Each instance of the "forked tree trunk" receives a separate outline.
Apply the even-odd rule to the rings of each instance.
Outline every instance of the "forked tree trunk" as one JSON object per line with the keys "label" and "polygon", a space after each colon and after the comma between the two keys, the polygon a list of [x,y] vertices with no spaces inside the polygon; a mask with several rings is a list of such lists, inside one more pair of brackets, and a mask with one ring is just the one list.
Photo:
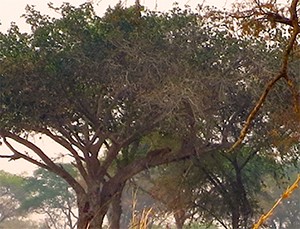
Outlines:
{"label": "forked tree trunk", "polygon": [[94,218],[90,221],[89,226],[88,225],[87,229],[102,229],[103,225],[103,221],[106,214],[104,213],[99,213],[95,214]]}
{"label": "forked tree trunk", "polygon": [[120,221],[122,212],[122,208],[121,203],[122,192],[118,192],[114,197],[110,205],[109,211],[108,214],[109,228],[116,229],[120,229]]}
{"label": "forked tree trunk", "polygon": [[84,195],[78,196],[78,224],[77,229],[101,229],[103,226],[103,221],[108,209],[107,205],[101,205],[101,202],[96,199],[91,198],[91,197],[86,194]]}
{"label": "forked tree trunk", "polygon": [[86,213],[79,212],[78,223],[77,229],[102,229],[103,225],[103,221],[106,214],[105,211],[101,211],[96,213],[92,212]]}

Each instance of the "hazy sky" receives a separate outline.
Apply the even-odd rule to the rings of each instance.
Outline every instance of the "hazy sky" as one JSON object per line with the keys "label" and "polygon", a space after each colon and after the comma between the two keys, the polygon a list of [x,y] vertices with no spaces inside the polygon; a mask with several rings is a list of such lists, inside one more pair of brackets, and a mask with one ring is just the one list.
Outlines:
{"label": "hazy sky", "polygon": [[[56,6],[60,6],[64,2],[69,2],[73,5],[79,5],[87,1],[93,2],[97,13],[103,13],[108,6],[113,6],[119,2],[119,0],[48,0],[50,1],[44,0],[0,0],[0,20],[1,24],[0,27],[0,31],[5,32],[9,27],[12,21],[16,22],[23,30],[28,30],[30,27],[26,26],[23,17],[21,20],[20,16],[25,13],[25,9],[26,5],[35,5],[37,9],[43,13],[55,15],[55,13],[49,10],[47,6],[47,2],[52,2]],[[193,8],[200,4],[204,1],[206,5],[212,5],[216,6],[220,8],[227,7],[229,8],[231,4],[235,0],[170,0],[140,0],[141,4],[146,6],[147,8],[152,9],[156,8],[161,11],[171,9],[174,2],[178,2],[180,6],[189,5]],[[122,0],[123,4],[129,5],[133,4],[136,0]]]}
{"label": "hazy sky", "polygon": [[[25,7],[27,4],[36,6],[36,9],[46,14],[50,14],[54,16],[56,14],[48,9],[47,3],[51,1],[43,0],[0,0],[0,31],[5,32],[10,26],[10,24],[13,20],[20,27],[22,31],[28,31],[29,27],[25,23],[24,19],[19,17],[25,13]],[[0,170],[4,170],[13,173],[18,173],[27,172],[31,173],[35,168],[34,166],[27,162],[23,160],[19,160],[10,162],[6,159],[0,159]],[[141,4],[152,10],[156,8],[156,9],[161,11],[171,9],[173,4],[176,1],[170,0],[140,0]],[[40,147],[50,154],[63,152],[63,149],[59,147],[54,145],[52,142],[45,138],[41,140],[37,137],[38,138],[32,139],[32,140],[39,144]],[[96,12],[99,14],[103,13],[109,5],[113,6],[120,1],[118,0],[94,0]],[[231,4],[235,0],[205,0],[205,4],[210,5],[216,6],[220,8],[227,7],[229,8]],[[180,6],[189,5],[194,8],[199,4],[203,2],[203,0],[177,0]],[[73,5],[79,5],[85,2],[85,0],[52,0],[51,2],[58,6],[60,6],[64,2],[69,2]],[[123,0],[122,2],[126,5],[130,5],[134,3],[134,0]],[[3,152],[7,153],[10,151],[2,145],[0,148],[1,155]],[[20,150],[23,148],[21,146]]]}

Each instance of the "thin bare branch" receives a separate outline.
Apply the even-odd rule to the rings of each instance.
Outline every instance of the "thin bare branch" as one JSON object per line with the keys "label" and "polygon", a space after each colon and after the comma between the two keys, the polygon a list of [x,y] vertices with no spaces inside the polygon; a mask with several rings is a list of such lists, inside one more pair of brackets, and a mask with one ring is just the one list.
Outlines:
{"label": "thin bare branch", "polygon": [[271,90],[278,80],[279,80],[283,77],[284,77],[285,72],[279,74],[268,83],[266,87],[256,104],[254,108],[253,108],[248,116],[246,121],[240,133],[240,135],[238,139],[231,147],[228,152],[232,152],[240,146],[243,140],[244,140],[252,122],[265,101],[267,96]]}
{"label": "thin bare branch", "polygon": [[51,171],[51,168],[45,164],[38,161],[30,157],[25,154],[21,153],[21,152],[16,150],[7,140],[4,136],[3,141],[8,148],[13,152],[13,155],[1,155],[0,157],[3,158],[10,158],[11,160],[15,160],[21,158],[22,158],[31,163],[38,166]]}
{"label": "thin bare branch", "polygon": [[239,137],[229,150],[229,152],[233,152],[234,150],[238,148],[245,138],[248,131],[252,122],[261,108],[265,101],[269,93],[276,83],[282,78],[286,79],[287,83],[294,92],[295,86],[289,78],[287,73],[289,58],[292,51],[298,35],[300,31],[299,23],[298,22],[297,11],[296,7],[298,3],[299,0],[293,0],[293,1],[290,8],[291,15],[291,19],[293,27],[292,34],[287,45],[284,54],[283,52],[282,64],[278,74],[272,79],[270,80],[259,99],[254,107],[251,111],[247,118],[247,119],[242,129]]}
{"label": "thin bare branch", "polygon": [[286,190],[267,213],[262,215],[256,224],[254,224],[253,229],[257,229],[271,216],[274,211],[282,201],[282,200],[287,198],[298,188],[300,181],[300,175],[298,175],[298,177],[291,186],[286,189]]}

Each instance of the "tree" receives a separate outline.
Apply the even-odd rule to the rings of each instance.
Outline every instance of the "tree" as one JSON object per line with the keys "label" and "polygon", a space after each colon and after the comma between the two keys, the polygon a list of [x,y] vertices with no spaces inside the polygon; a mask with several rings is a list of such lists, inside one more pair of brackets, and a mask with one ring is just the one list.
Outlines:
{"label": "tree", "polygon": [[269,140],[265,139],[265,146],[261,145],[256,150],[255,145],[250,144],[234,154],[227,154],[226,151],[217,151],[183,162],[179,162],[153,170],[148,171],[144,176],[139,175],[136,179],[137,186],[164,205],[163,212],[166,211],[173,214],[176,222],[176,228],[182,229],[186,221],[188,223],[197,222],[200,224],[215,224],[225,228],[248,228],[261,213],[264,206],[260,202],[261,196],[270,195],[270,190],[264,191],[267,185],[266,178],[274,184],[278,184],[286,174],[284,168],[291,161],[278,160],[277,156],[271,156],[273,150],[267,147]]}
{"label": "tree", "polygon": [[265,88],[261,94],[254,107],[248,116],[238,141],[234,144],[231,150],[233,150],[241,144],[245,137],[252,121],[262,106],[266,101],[267,97],[272,89],[276,88],[276,84],[281,80],[285,81],[287,87],[290,91],[293,105],[294,115],[293,120],[297,122],[299,118],[299,93],[297,87],[299,81],[297,77],[299,71],[293,72],[293,62],[298,62],[299,58],[295,55],[294,51],[298,50],[297,38],[300,32],[300,27],[298,17],[298,12],[299,0],[293,0],[287,5],[282,6],[273,1],[263,1],[255,0],[253,1],[249,1],[236,7],[236,12],[233,14],[235,18],[241,19],[238,25],[241,25],[243,33],[251,37],[255,36],[264,39],[261,35],[263,33],[269,37],[269,40],[282,47],[281,56],[280,54],[281,60],[280,66],[277,70],[275,76],[271,77],[269,81],[266,84]]}
{"label": "tree", "polygon": [[[241,144],[249,129],[251,122],[266,101],[270,91],[275,88],[280,80],[284,80],[291,93],[293,112],[288,112],[293,114],[284,118],[284,123],[283,127],[286,127],[288,133],[288,139],[292,139],[298,136],[297,128],[299,127],[299,92],[298,88],[299,78],[299,71],[293,73],[293,67],[291,63],[299,61],[299,57],[296,55],[298,48],[298,44],[297,40],[300,32],[299,15],[299,0],[292,0],[286,5],[282,6],[273,1],[262,1],[257,0],[253,1],[250,1],[246,4],[244,9],[240,11],[241,8],[238,8],[237,17],[242,19],[242,25],[247,34],[252,34],[253,30],[256,36],[260,35],[262,30],[264,32],[269,32],[268,35],[272,34],[280,38],[277,41],[284,43],[281,56],[281,64],[276,74],[266,84],[265,90],[261,94],[254,107],[248,116],[245,124],[239,138],[233,146],[231,150],[233,150]],[[258,228],[271,216],[272,212],[280,203],[283,199],[290,195],[293,190],[292,189],[286,191],[282,196],[266,214],[262,215],[258,222],[254,226],[254,228]],[[297,179],[291,187],[297,187],[300,179]],[[253,27],[248,25],[254,25],[254,30]]]}
{"label": "tree", "polygon": [[[44,169],[40,168],[40,169],[35,170],[33,176],[26,179],[26,181],[24,185],[24,189],[27,194],[26,198],[22,200],[21,204],[20,209],[25,210],[31,212],[35,212],[39,214],[45,215],[45,223],[47,226],[47,228],[67,228],[72,229],[76,228],[77,217],[76,208],[76,200],[74,192],[70,188],[68,184],[61,178],[54,174]],[[68,164],[62,166],[76,178],[76,174]]]}
{"label": "tree", "polygon": [[20,204],[22,200],[26,195],[26,193],[23,188],[24,183],[25,181],[23,177],[7,173],[8,172],[0,171],[0,197],[1,195],[0,202],[0,223],[2,223],[10,219],[15,218],[22,215],[22,211],[19,211]]}
{"label": "tree", "polygon": [[[10,148],[13,154],[7,157],[14,159],[22,158],[54,173],[66,180],[76,193],[79,212],[78,228],[99,228],[114,196],[121,192],[126,181],[134,175],[148,167],[186,158],[193,152],[189,137],[183,137],[181,150],[174,152],[168,147],[146,149],[139,154],[127,155],[124,149],[129,148],[144,135],[152,131],[162,123],[172,119],[172,114],[183,112],[177,117],[184,126],[188,121],[183,110],[190,92],[181,90],[186,83],[185,76],[196,75],[197,71],[188,67],[187,61],[183,61],[192,51],[178,52],[178,44],[182,40],[188,21],[196,26],[196,18],[175,12],[170,16],[149,15],[141,18],[139,7],[124,9],[118,5],[114,10],[110,9],[102,19],[95,16],[90,5],[86,4],[78,8],[65,4],[59,9],[62,15],[62,19],[53,19],[41,15],[33,9],[28,9],[27,21],[32,25],[32,34],[21,34],[16,26],[12,27],[8,34],[1,34],[1,121],[0,134],[4,143]],[[27,139],[27,135],[34,132],[46,135],[67,149],[74,160],[74,165],[84,181],[84,186],[60,165],[55,162],[32,142]],[[119,167],[111,175],[109,170],[120,157],[129,163]],[[28,149],[27,153],[17,150],[10,140],[14,140]],[[209,151],[219,146],[215,144],[204,150]]]}
{"label": "tree", "polygon": [[[58,8],[50,6],[63,16],[59,19],[53,19],[39,13],[32,8],[28,8],[27,21],[32,27],[32,34],[24,34],[14,25],[7,34],[0,34],[0,135],[3,142],[12,150],[12,155],[1,155],[15,160],[22,158],[63,178],[73,189],[77,197],[78,217],[78,229],[99,228],[110,206],[116,213],[112,223],[112,228],[118,228],[120,209],[118,200],[128,179],[146,169],[159,165],[189,158],[193,155],[200,155],[230,147],[241,125],[240,121],[235,123],[235,130],[226,128],[226,122],[233,120],[243,120],[246,114],[244,110],[238,116],[232,108],[231,97],[241,97],[240,102],[247,104],[250,98],[242,95],[250,93],[261,86],[261,76],[277,64],[268,62],[268,51],[265,43],[249,41],[233,37],[205,16],[176,8],[168,14],[158,14],[149,12],[141,13],[142,7],[138,4],[129,8],[123,8],[119,5],[107,11],[106,15],[101,18],[95,15],[90,4],[85,4],[77,8],[65,4]],[[32,132],[46,135],[65,148],[73,160],[72,164],[80,175],[79,179],[53,160],[40,148],[27,138]],[[170,136],[176,141],[176,145],[147,144],[144,140],[156,134],[160,137]],[[14,141],[27,148],[25,152],[18,150]],[[219,113],[228,107],[225,120]],[[256,118],[262,121],[265,113]],[[224,123],[224,128],[216,123]]]}
{"label": "tree", "polygon": [[[1,192],[0,207],[0,214],[1,218],[0,223],[0,228],[21,228],[16,225],[23,225],[22,227],[39,226],[28,220],[24,220],[33,213],[43,214],[45,219],[45,225],[48,228],[75,228],[76,224],[76,213],[74,213],[74,207],[76,207],[76,200],[74,194],[67,183],[59,177],[52,173],[40,168],[34,172],[34,176],[26,177],[16,175],[1,171],[0,176],[0,188]],[[73,173],[69,165],[63,165],[70,173],[75,175],[74,170]]]}

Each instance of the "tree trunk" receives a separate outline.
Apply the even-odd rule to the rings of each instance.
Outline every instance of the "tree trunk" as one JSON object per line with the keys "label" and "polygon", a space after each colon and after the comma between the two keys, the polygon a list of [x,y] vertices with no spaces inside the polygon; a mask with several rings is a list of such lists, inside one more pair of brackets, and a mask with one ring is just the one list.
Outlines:
{"label": "tree trunk", "polygon": [[89,223],[88,227],[83,229],[102,229],[103,225],[103,221],[106,214],[105,214],[104,211],[100,212],[99,213],[94,215],[94,216]]}
{"label": "tree trunk", "polygon": [[232,208],[232,229],[238,229],[239,227],[239,219],[240,217],[238,208],[234,208],[233,210]]}
{"label": "tree trunk", "polygon": [[106,214],[107,209],[104,209],[95,213],[93,212],[95,211],[89,211],[88,213],[79,211],[79,215],[78,220],[77,229],[102,229],[103,225],[103,221]]}
{"label": "tree trunk", "polygon": [[91,195],[87,194],[82,194],[77,196],[78,198],[77,202],[78,206],[78,220],[77,229],[101,229],[103,225],[104,216],[106,215],[108,209],[107,204],[101,204],[101,203],[96,196]]}
{"label": "tree trunk", "polygon": [[175,219],[176,229],[183,229],[184,224],[186,219],[186,214],[184,210],[176,210],[178,211],[174,212],[174,214],[173,214]]}
{"label": "tree trunk", "polygon": [[118,229],[120,229],[120,222],[122,211],[121,200],[122,196],[122,192],[121,191],[116,194],[115,195],[110,205],[108,216],[109,224],[109,228]]}

